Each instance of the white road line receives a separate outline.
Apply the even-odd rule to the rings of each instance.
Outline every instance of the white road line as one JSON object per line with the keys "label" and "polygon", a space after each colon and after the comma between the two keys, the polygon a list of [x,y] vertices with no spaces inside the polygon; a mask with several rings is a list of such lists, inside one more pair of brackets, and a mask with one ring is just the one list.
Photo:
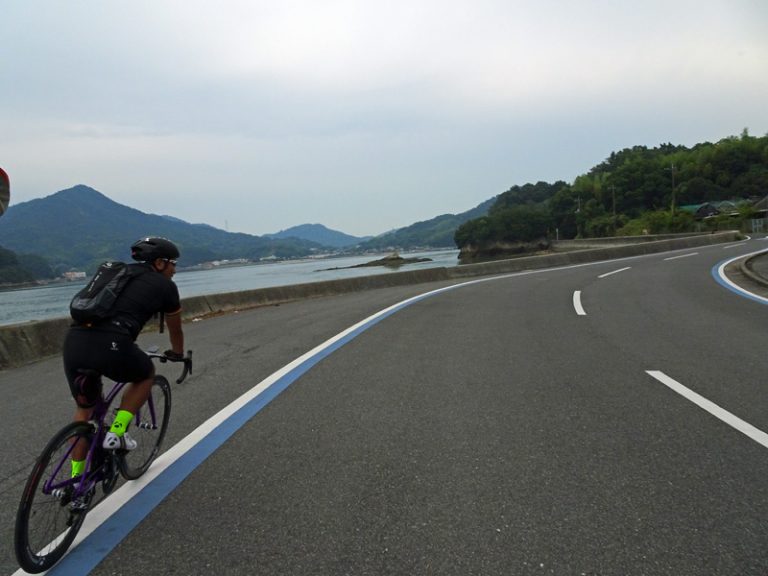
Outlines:
{"label": "white road line", "polygon": [[[142,493],[154,480],[206,438],[218,427],[244,406],[264,393],[281,378],[290,374],[294,369],[298,369],[305,361],[317,355],[370,323],[377,318],[386,316],[401,308],[421,299],[446,291],[470,285],[523,276],[553,273],[559,271],[606,264],[610,260],[603,260],[542,269],[522,271],[468,281],[427,292],[408,299],[382,310],[338,334],[329,340],[291,362],[256,385],[240,397],[211,417],[178,443],[159,456],[148,470],[140,479],[128,482],[119,488],[106,500],[90,511],[75,541],[70,548],[68,555],[72,555],[78,544],[114,515],[120,509]],[[717,281],[732,289],[730,281],[723,281],[724,275],[722,271],[728,263],[744,256],[740,256],[714,267],[712,272]],[[574,294],[574,307],[579,315],[587,315],[580,303],[581,292],[577,290]],[[653,255],[644,254],[622,258],[616,260],[633,260],[646,259]],[[102,557],[110,553],[114,545],[102,546]],[[116,536],[118,542],[122,540],[132,527]],[[19,569],[13,576],[27,574],[23,570]],[[173,490],[176,484],[167,489]],[[52,570],[57,571],[56,565]]]}
{"label": "white road line", "polygon": [[768,299],[760,295],[754,293],[736,284],[727,277],[725,273],[725,268],[733,262],[747,257],[766,252],[766,249],[734,257],[717,264],[712,268],[711,273],[717,282],[728,289],[744,297],[758,302],[762,304],[768,304]]}
{"label": "white road line", "polygon": [[690,253],[682,255],[670,257],[663,259],[666,261],[672,260],[694,256],[700,254],[697,252],[693,252],[695,253]]}
{"label": "white road line", "polygon": [[577,314],[581,316],[586,315],[586,312],[583,307],[581,303],[581,291],[574,291],[573,296],[573,305]]}
{"label": "white road line", "polygon": [[627,267],[616,270],[598,276],[600,279],[631,269],[631,267]]}
{"label": "white road line", "polygon": [[732,244],[728,245],[723,247],[723,250],[725,250],[736,247],[743,246],[748,243],[746,242],[740,242],[742,243]]}
{"label": "white road line", "polygon": [[768,448],[768,434],[760,430],[679,383],[660,371],[650,370],[645,372],[676,392],[716,417],[725,423],[739,431],[760,444],[764,447]]}

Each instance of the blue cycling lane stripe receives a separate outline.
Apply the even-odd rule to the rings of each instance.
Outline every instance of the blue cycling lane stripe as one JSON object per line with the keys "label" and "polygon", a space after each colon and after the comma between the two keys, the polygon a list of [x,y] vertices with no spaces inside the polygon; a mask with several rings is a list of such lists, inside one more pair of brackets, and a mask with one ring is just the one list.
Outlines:
{"label": "blue cycling lane stripe", "polygon": [[[125,484],[89,514],[78,538],[66,556],[46,574],[57,576],[79,576],[90,572],[170,493],[213,452],[283,391],[319,362],[382,320],[411,305],[435,295],[469,285],[507,278],[601,264],[605,262],[593,262],[546,269],[525,271],[473,280],[445,287],[418,295],[387,308],[365,319],[298,358],[260,383],[203,424],[181,441],[159,457],[142,478]],[[723,270],[727,264],[744,256],[740,256],[718,264],[711,269],[716,282],[741,295],[768,305],[768,300],[740,288],[726,279]],[[13,576],[25,573],[19,570]]]}
{"label": "blue cycling lane stripe", "polygon": [[[254,416],[289,386],[319,362],[379,322],[404,308],[431,296],[466,285],[501,278],[494,277],[457,284],[428,292],[401,302],[379,312],[332,338],[288,365],[289,369],[278,371],[254,388],[255,394],[247,393],[231,404],[229,408],[242,403],[225,418],[226,408],[208,421],[218,420],[209,432],[205,423],[189,436],[200,437],[187,449],[181,442],[159,457],[144,477],[124,485],[102,505],[94,509],[86,519],[86,524],[102,509],[103,520],[96,519],[84,537],[80,535],[69,553],[46,574],[58,576],[80,576],[91,571],[170,493],[209,456]],[[118,495],[124,490],[123,503],[114,513],[111,505],[122,498]],[[154,471],[151,480],[141,482]],[[181,454],[168,456],[175,451]]]}
{"label": "blue cycling lane stripe", "polygon": [[752,256],[766,252],[766,250],[761,250],[754,252],[734,257],[720,262],[711,268],[711,274],[720,285],[733,292],[743,297],[768,306],[768,298],[759,295],[749,291],[731,281],[725,274],[725,268],[730,264],[735,261]]}

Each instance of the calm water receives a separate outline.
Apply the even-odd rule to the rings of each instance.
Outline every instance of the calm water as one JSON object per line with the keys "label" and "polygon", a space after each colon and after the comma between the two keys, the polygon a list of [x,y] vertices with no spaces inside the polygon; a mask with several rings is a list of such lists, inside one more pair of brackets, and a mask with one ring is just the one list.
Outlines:
{"label": "calm water", "polygon": [[[343,270],[321,270],[330,268],[343,267],[369,262],[382,256],[360,256],[303,261],[285,262],[197,271],[181,272],[174,277],[182,298],[210,294],[242,291],[252,289],[389,273],[394,272],[384,267],[374,267]],[[71,298],[85,283],[71,283],[52,286],[14,290],[0,292],[0,326],[28,321],[65,317],[69,315],[68,308]],[[457,265],[458,250],[401,254],[405,257],[423,257],[432,258],[430,262],[410,264],[401,267],[400,271],[417,270],[423,268],[448,267]]]}

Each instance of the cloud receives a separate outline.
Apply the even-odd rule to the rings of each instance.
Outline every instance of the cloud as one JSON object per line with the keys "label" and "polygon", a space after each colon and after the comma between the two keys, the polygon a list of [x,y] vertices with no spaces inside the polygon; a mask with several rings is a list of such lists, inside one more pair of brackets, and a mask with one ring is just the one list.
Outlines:
{"label": "cloud", "polygon": [[0,92],[0,159],[12,174],[16,201],[44,195],[76,183],[86,183],[131,206],[219,225],[226,220],[230,228],[262,234],[305,222],[333,223],[347,233],[371,234],[446,212],[464,211],[513,185],[538,180],[571,180],[621,147],[670,141],[690,145],[740,132],[746,125],[754,134],[768,131],[768,78],[764,73],[768,45],[762,25],[768,20],[768,4],[760,0],[651,1],[631,4],[608,1],[523,0],[327,1],[137,1],[130,3],[60,1],[46,3],[45,11],[33,3],[13,3],[5,7],[0,30],[14,57],[0,56],[8,90]]}

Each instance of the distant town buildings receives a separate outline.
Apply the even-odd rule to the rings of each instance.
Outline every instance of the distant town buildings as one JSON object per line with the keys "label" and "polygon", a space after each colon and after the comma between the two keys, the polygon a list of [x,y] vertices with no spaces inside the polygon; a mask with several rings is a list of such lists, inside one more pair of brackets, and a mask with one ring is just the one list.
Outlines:
{"label": "distant town buildings", "polygon": [[65,280],[70,281],[75,281],[82,280],[86,279],[86,272],[82,271],[69,271],[62,274]]}

